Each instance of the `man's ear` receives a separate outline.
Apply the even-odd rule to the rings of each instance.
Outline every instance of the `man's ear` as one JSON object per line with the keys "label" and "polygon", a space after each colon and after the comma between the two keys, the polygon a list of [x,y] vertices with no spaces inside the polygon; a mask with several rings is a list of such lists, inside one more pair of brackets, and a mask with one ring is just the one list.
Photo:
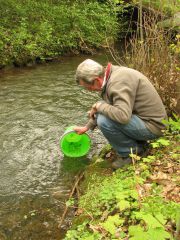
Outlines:
{"label": "man's ear", "polygon": [[95,77],[95,79],[97,82],[101,82],[101,77]]}
{"label": "man's ear", "polygon": [[97,76],[97,82],[101,85],[103,81],[103,79],[100,75],[98,78]]}

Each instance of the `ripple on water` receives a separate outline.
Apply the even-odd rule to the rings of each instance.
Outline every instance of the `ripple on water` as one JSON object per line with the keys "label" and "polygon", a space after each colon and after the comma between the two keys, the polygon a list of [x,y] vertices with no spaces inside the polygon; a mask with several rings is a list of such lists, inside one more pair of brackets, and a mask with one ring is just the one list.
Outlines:
{"label": "ripple on water", "polygon": [[[87,116],[86,112],[98,97],[96,93],[87,92],[76,85],[74,79],[74,70],[81,59],[75,58],[71,58],[66,62],[40,66],[29,69],[18,69],[0,76],[0,135],[1,133],[0,143],[0,239],[29,239],[37,240],[44,239],[62,239],[64,231],[57,228],[64,206],[64,202],[68,195],[76,173],[80,168],[84,168],[88,162],[88,159],[73,159],[63,158],[62,154],[59,149],[59,138],[64,132],[66,127],[73,125],[80,125],[85,124],[87,120]],[[104,140],[99,132],[90,133],[93,144],[90,156],[103,144]],[[65,223],[68,224],[68,217]],[[93,147],[96,143],[96,148]]]}

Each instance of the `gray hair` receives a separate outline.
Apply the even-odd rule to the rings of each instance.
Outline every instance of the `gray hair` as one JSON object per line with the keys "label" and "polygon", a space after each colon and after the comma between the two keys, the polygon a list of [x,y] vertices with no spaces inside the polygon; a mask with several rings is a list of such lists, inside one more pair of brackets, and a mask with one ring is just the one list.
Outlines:
{"label": "gray hair", "polygon": [[87,83],[91,83],[93,82],[95,77],[103,76],[104,74],[104,67],[98,63],[90,59],[87,59],[81,63],[77,68],[75,77],[78,84],[80,80],[81,80]]}

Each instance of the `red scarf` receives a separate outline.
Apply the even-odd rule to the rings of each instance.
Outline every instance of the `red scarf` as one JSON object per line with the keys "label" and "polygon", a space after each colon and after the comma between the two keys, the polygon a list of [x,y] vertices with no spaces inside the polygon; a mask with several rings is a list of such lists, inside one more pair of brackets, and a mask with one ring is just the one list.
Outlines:
{"label": "red scarf", "polygon": [[113,64],[109,63],[108,64],[105,71],[105,81],[107,82],[109,79],[111,71],[111,67],[112,65]]}
{"label": "red scarf", "polygon": [[111,68],[112,64],[110,63],[109,62],[105,70],[104,80],[102,86],[102,90],[104,93],[106,86],[106,85],[110,77],[111,73]]}

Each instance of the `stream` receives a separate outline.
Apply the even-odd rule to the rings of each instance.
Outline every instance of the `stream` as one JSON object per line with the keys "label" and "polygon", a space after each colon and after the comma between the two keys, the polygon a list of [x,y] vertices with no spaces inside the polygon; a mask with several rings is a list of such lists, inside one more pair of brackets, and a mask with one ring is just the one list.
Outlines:
{"label": "stream", "polygon": [[[79,87],[74,80],[74,76],[76,68],[80,62],[88,57],[83,56],[77,57],[64,57],[62,61],[49,63],[21,68],[14,68],[0,72],[0,178],[0,240],[58,240],[63,239],[65,233],[71,221],[72,215],[70,210],[61,229],[57,229],[59,223],[76,175],[78,171],[84,169],[89,162],[93,154],[97,153],[106,142],[104,138],[98,130],[89,133],[92,141],[92,145],[88,156],[80,158],[68,158],[63,155],[59,147],[59,140],[66,128],[72,125],[84,125],[87,121],[87,112],[91,106],[99,97],[96,92],[89,92]],[[91,58],[103,64],[107,64],[109,58],[103,54]]]}

